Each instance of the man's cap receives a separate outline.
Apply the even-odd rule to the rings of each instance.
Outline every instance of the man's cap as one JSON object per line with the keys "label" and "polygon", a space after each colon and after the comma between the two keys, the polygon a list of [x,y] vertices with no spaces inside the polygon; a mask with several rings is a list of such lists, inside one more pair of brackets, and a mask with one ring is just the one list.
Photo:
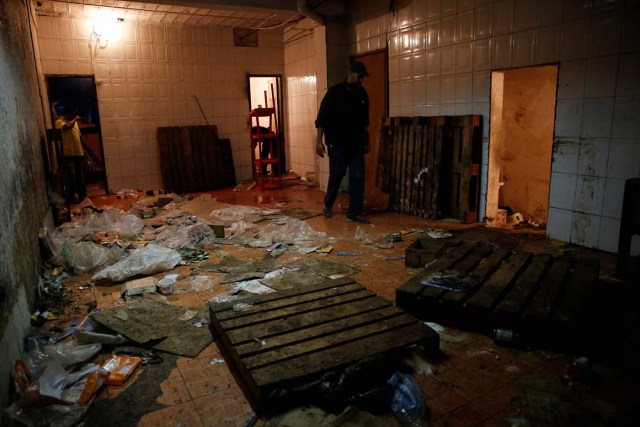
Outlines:
{"label": "man's cap", "polygon": [[358,61],[352,61],[350,65],[350,72],[356,73],[360,75],[369,76],[371,75],[367,72],[365,65],[362,62]]}

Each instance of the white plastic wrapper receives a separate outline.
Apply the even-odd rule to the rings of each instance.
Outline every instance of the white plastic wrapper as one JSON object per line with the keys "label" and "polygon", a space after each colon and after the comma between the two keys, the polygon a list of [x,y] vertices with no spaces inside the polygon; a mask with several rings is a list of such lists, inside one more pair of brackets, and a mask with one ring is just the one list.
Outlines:
{"label": "white plastic wrapper", "polygon": [[70,266],[75,272],[82,273],[90,272],[113,264],[119,260],[119,256],[118,251],[90,242],[79,242],[74,245],[68,261]]}
{"label": "white plastic wrapper", "polygon": [[150,275],[161,272],[170,270],[176,266],[181,260],[180,254],[175,250],[154,244],[149,244],[148,246],[136,250],[130,256],[115,264],[99,271],[92,277],[92,281],[97,281],[107,279],[114,281],[121,281],[127,278],[137,275]]}

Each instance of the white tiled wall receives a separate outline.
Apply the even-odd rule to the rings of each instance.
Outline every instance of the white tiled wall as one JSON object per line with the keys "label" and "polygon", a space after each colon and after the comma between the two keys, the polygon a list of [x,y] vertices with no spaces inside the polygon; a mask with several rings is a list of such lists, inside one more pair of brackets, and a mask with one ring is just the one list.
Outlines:
{"label": "white tiled wall", "polygon": [[247,87],[247,73],[260,74],[284,74],[282,34],[280,30],[259,32],[259,48],[234,47],[231,28],[136,22],[125,22],[117,25],[122,31],[120,40],[110,40],[104,48],[96,47],[95,40],[90,44],[92,24],[89,20],[38,16],[37,24],[44,74],[94,74],[96,80],[109,187],[113,191],[123,188],[156,189],[162,187],[156,129],[163,126],[204,125],[205,121],[194,97],[198,99],[209,123],[217,125],[220,138],[230,138],[237,180],[250,179],[252,175],[246,120],[249,108]]}
{"label": "white tiled wall", "polygon": [[287,129],[286,143],[287,155],[287,167],[304,177],[308,171],[316,173],[316,161],[315,148],[316,134],[314,122],[318,111],[317,98],[316,52],[313,34],[312,30],[306,35],[291,42],[285,43],[284,50],[285,85],[286,89]]}
{"label": "white tiled wall", "polygon": [[[640,52],[640,4],[620,0],[601,1],[581,0],[415,0],[399,3],[400,9],[390,14],[387,0],[357,0],[353,6],[353,22],[350,43],[352,53],[357,54],[385,47],[384,41],[388,39],[390,115],[482,114],[485,118],[483,125],[483,153],[488,150],[490,70],[554,63],[559,63],[559,75],[547,235],[560,240],[616,252],[617,246],[624,179],[640,175]],[[482,202],[486,196],[486,169],[487,156],[483,154]],[[631,253],[640,254],[637,238]]]}

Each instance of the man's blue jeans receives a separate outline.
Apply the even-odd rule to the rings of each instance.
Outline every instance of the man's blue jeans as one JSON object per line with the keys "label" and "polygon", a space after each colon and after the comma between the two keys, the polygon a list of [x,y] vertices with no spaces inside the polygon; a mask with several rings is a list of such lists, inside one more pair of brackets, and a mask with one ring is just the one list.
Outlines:
{"label": "man's blue jeans", "polygon": [[324,201],[325,207],[332,207],[337,197],[340,188],[341,182],[346,173],[347,169],[349,170],[349,207],[347,217],[353,217],[363,214],[365,166],[364,161],[364,152],[360,151],[355,153],[348,151],[329,147],[328,151],[330,163],[330,172],[327,191]]}

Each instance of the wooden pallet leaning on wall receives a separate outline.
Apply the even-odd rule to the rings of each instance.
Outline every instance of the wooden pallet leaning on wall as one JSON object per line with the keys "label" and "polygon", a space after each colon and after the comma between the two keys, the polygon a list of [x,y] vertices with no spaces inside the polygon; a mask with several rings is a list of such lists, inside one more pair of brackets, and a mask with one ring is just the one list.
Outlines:
{"label": "wooden pallet leaning on wall", "polygon": [[160,150],[161,169],[165,191],[178,193],[213,190],[225,188],[235,185],[235,172],[229,139],[219,139],[216,126],[185,126],[181,127],[161,127],[156,131]]}
{"label": "wooden pallet leaning on wall", "polygon": [[477,210],[479,194],[479,167],[481,152],[481,124],[480,115],[462,116],[410,117],[388,117],[383,120],[380,137],[380,150],[378,172],[378,181],[383,191],[390,194],[390,207],[398,212],[430,219],[452,217],[466,223],[477,221]]}

